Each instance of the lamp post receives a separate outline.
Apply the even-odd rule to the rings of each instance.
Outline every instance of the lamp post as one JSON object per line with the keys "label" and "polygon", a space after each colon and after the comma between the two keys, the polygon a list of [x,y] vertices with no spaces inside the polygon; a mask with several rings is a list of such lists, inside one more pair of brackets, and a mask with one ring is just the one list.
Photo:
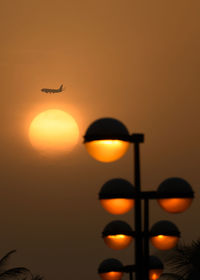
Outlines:
{"label": "lamp post", "polygon": [[[168,221],[163,221],[159,222],[152,227],[151,231],[149,231],[149,199],[156,199],[161,207],[165,210],[172,213],[178,213],[187,209],[190,205],[194,195],[191,187],[186,181],[180,178],[170,178],[161,183],[157,191],[141,191],[140,168],[140,143],[144,143],[144,134],[130,134],[125,126],[118,120],[111,118],[102,118],[92,123],[88,128],[84,137],[84,143],[89,154],[98,161],[105,162],[111,162],[120,159],[127,151],[130,145],[133,144],[134,156],[134,185],[123,179],[119,178],[113,179],[104,184],[99,194],[99,198],[102,205],[105,210],[114,215],[119,215],[128,212],[134,205],[134,232],[129,225],[122,221],[115,221],[106,226],[102,234],[106,244],[113,249],[122,249],[128,246],[134,237],[135,243],[135,265],[124,266],[124,272],[128,272],[132,280],[132,272],[135,272],[135,280],[156,280],[161,273],[162,266],[159,260],[153,256],[149,257],[149,239],[156,248],[163,250],[170,249],[175,246],[178,240],[180,233],[176,226]],[[112,274],[112,279],[107,279],[104,272],[104,280],[120,280],[123,274],[118,272],[115,278],[116,274]],[[112,273],[113,259],[105,263],[108,271]],[[142,218],[142,200],[144,208],[144,215]],[[157,269],[158,273],[153,273],[153,269]],[[105,271],[100,266],[99,271]],[[112,263],[109,270],[108,268],[110,262]],[[142,222],[144,230],[142,232]],[[118,262],[118,268],[121,267]]]}

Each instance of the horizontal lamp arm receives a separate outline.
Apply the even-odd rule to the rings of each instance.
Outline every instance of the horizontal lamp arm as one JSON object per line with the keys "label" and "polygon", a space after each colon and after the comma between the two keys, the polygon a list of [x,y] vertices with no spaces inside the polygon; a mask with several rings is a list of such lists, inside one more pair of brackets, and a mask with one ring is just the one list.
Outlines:
{"label": "horizontal lamp arm", "polygon": [[135,265],[125,265],[127,266],[123,266],[123,272],[127,273],[134,272],[135,272]]}
{"label": "horizontal lamp arm", "polygon": [[133,134],[132,134],[128,137],[130,137],[130,142],[133,143],[143,143],[144,141],[144,134],[135,133]]}

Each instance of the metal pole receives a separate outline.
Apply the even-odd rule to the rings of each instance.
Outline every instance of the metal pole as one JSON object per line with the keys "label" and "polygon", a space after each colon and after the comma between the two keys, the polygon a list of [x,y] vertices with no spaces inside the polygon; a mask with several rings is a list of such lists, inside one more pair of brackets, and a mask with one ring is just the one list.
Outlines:
{"label": "metal pole", "polygon": [[147,280],[149,279],[149,202],[148,198],[145,198],[144,201],[144,279]]}
{"label": "metal pole", "polygon": [[133,280],[133,276],[132,272],[129,272],[129,280]]}
{"label": "metal pole", "polygon": [[134,183],[136,192],[135,205],[135,263],[136,267],[135,272],[135,279],[138,280],[143,280],[143,248],[142,239],[141,218],[141,209],[140,188],[140,168],[139,147],[139,142],[135,140],[134,145]]}

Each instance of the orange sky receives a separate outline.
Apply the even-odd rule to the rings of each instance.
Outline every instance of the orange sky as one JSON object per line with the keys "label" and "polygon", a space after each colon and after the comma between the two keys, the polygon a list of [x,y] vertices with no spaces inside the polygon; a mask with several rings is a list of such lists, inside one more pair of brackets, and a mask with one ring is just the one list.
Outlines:
{"label": "orange sky", "polygon": [[[161,219],[169,219],[177,224],[185,241],[190,241],[200,236],[200,229],[198,221],[199,205],[199,184],[200,148],[199,112],[200,34],[199,0],[178,1],[89,0],[17,0],[0,1],[1,19],[0,35],[1,39],[0,50],[1,122],[1,208],[0,217],[2,221],[0,255],[12,249],[18,249],[17,264],[31,268],[33,272],[40,273],[49,280],[58,279],[77,278],[93,280],[98,278],[96,270],[100,262],[105,258],[116,257],[126,264],[132,263],[133,246],[121,252],[113,252],[105,246],[100,236],[105,225],[114,218],[101,208],[97,199],[97,195],[102,185],[109,179],[120,177],[132,180],[132,155],[131,151],[116,163],[104,164],[95,161],[87,155],[80,138],[77,146],[71,153],[59,159],[51,160],[41,157],[31,146],[28,139],[28,127],[31,120],[36,114],[46,109],[56,108],[65,110],[75,118],[83,135],[89,124],[99,117],[113,117],[122,121],[131,132],[143,132],[146,140],[141,149],[142,163],[142,189],[154,190],[166,178],[176,176],[188,180],[196,193],[196,199],[191,208],[185,213],[177,215],[165,214],[155,202],[151,203],[151,224]],[[66,88],[63,94],[51,96],[40,93],[42,87],[58,87],[62,82]],[[132,222],[132,214],[129,213],[119,218]]]}

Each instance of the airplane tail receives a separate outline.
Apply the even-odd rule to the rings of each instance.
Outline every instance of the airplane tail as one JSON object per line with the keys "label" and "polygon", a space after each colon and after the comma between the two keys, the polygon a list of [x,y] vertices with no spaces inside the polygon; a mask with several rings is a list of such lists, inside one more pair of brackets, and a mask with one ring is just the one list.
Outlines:
{"label": "airplane tail", "polygon": [[63,89],[63,84],[62,84],[59,89],[61,92]]}

